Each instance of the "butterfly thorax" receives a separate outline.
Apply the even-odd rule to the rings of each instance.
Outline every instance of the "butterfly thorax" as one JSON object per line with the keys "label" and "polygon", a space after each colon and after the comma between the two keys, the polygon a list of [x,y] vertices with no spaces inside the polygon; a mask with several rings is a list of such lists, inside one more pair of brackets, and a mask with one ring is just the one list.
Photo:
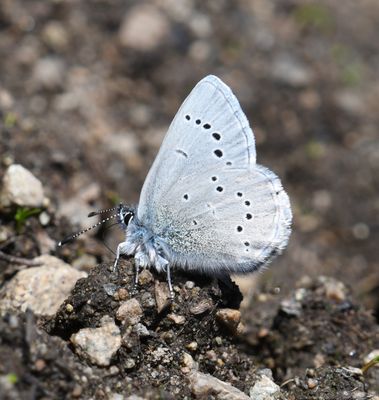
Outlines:
{"label": "butterfly thorax", "polygon": [[[167,265],[169,261],[168,247],[164,240],[155,234],[147,227],[142,224],[139,220],[133,209],[120,205],[119,217],[121,226],[126,230],[126,240],[121,245],[120,253],[125,255],[134,256],[136,264],[141,267],[154,267],[159,272],[165,271]],[[127,219],[123,219],[122,216],[126,216]],[[131,213],[130,217],[127,213]]]}

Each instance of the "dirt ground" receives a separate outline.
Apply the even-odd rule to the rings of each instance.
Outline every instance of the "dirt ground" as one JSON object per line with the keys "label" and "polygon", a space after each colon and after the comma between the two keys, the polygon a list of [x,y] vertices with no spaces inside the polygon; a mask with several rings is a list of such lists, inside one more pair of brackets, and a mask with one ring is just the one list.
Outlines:
{"label": "dirt ground", "polygon": [[[21,164],[41,180],[49,202],[45,204],[46,224],[36,214],[19,226],[15,220],[15,209],[0,212],[0,250],[7,254],[31,259],[43,253],[52,254],[89,273],[87,280],[80,281],[55,317],[41,319],[28,313],[4,315],[0,322],[0,380],[7,376],[7,398],[110,398],[115,392],[125,396],[135,393],[145,398],[194,398],[182,366],[182,351],[190,352],[202,372],[209,373],[248,394],[259,369],[269,368],[287,399],[340,399],[369,398],[379,391],[377,368],[361,377],[347,368],[363,366],[366,355],[379,347],[379,265],[378,261],[379,113],[378,47],[379,2],[371,0],[337,2],[330,0],[226,1],[162,0],[143,2],[114,0],[72,1],[1,0],[0,9],[0,179],[10,164]],[[86,217],[90,211],[112,206],[121,200],[131,204],[138,202],[140,189],[165,133],[181,102],[200,78],[211,73],[219,76],[232,88],[251,123],[256,138],[258,162],[278,173],[291,200],[294,215],[293,230],[287,250],[259,275],[237,280],[245,299],[241,305],[243,332],[230,332],[217,322],[216,312],[227,304],[216,283],[174,274],[179,295],[172,312],[187,317],[184,328],[144,307],[143,320],[155,335],[124,345],[112,362],[116,369],[97,367],[77,355],[67,338],[82,328],[98,327],[104,315],[114,316],[119,303],[99,289],[108,282],[131,291],[128,267],[115,276],[108,271],[115,247],[122,236],[121,230],[103,228],[57,250],[55,241],[93,222]],[[194,281],[197,299],[212,300],[213,310],[195,317],[189,315],[193,300],[185,286],[188,280]],[[0,259],[1,288],[13,278],[18,268]],[[153,281],[134,295],[143,304],[142,294],[154,292]],[[90,298],[97,304],[94,311],[78,307]],[[169,362],[155,356],[161,345]],[[195,340],[199,348],[191,352],[186,346]],[[340,296],[339,286],[332,278],[342,282],[346,288]],[[67,304],[74,306],[69,318],[64,311]]]}

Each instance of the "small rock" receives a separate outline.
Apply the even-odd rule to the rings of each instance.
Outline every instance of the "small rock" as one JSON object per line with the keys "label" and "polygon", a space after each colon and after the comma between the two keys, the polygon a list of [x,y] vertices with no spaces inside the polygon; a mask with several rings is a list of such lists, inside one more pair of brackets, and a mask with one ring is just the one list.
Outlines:
{"label": "small rock", "polygon": [[195,283],[192,281],[187,281],[185,284],[185,288],[190,290],[194,288],[195,287]]}
{"label": "small rock", "polygon": [[294,316],[298,317],[301,315],[302,311],[302,304],[294,298],[289,298],[291,299],[285,299],[281,301],[280,306],[281,311],[290,316]]}
{"label": "small rock", "polygon": [[51,219],[49,214],[45,211],[44,211],[39,214],[39,220],[41,225],[43,226],[47,226],[49,223]]}
{"label": "small rock", "polygon": [[34,68],[33,73],[33,77],[38,87],[51,90],[59,88],[62,84],[64,80],[65,69],[64,64],[61,60],[55,57],[46,57],[37,61]]}
{"label": "small rock", "polygon": [[282,83],[295,87],[301,87],[307,85],[311,82],[313,78],[313,74],[311,70],[301,62],[293,57],[291,57],[288,55],[282,55],[275,58],[272,63],[271,68],[271,73],[274,79]]}
{"label": "small rock", "polygon": [[198,371],[191,371],[187,376],[189,381],[190,389],[193,394],[198,397],[205,398],[211,398],[211,396],[216,396],[217,399],[230,400],[251,400],[249,396],[248,396],[238,389],[231,385],[216,378],[209,374],[202,373]]}
{"label": "small rock", "polygon": [[143,286],[144,285],[148,284],[154,281],[154,278],[152,274],[149,270],[145,269],[143,269],[139,275],[139,284]]}
{"label": "small rock", "polygon": [[315,379],[308,379],[307,381],[307,385],[309,389],[313,389],[317,387],[318,383],[319,382]]}
{"label": "small rock", "polygon": [[232,332],[236,332],[238,324],[240,323],[241,318],[241,314],[239,310],[238,310],[226,308],[218,311],[217,310],[216,316],[217,320],[230,330]]}
{"label": "small rock", "polygon": [[354,367],[350,366],[348,367],[343,367],[340,369],[344,372],[342,373],[346,373],[350,376],[362,376],[363,374],[362,370],[359,368]]}
{"label": "small rock", "polygon": [[319,368],[323,366],[325,363],[326,362],[325,357],[322,353],[317,353],[314,358],[313,361],[313,365],[314,363],[315,368]]}
{"label": "small rock", "polygon": [[114,296],[117,290],[117,285],[113,283],[106,283],[102,285],[105,292],[108,296]]}
{"label": "small rock", "polygon": [[250,390],[250,398],[256,400],[273,400],[280,396],[280,387],[276,384],[266,375],[262,375],[259,379]]}
{"label": "small rock", "polygon": [[0,202],[2,207],[8,207],[12,204],[25,207],[39,207],[43,206],[44,196],[43,188],[41,182],[29,171],[19,164],[14,164],[9,166],[4,175],[3,180],[3,185]]}
{"label": "small rock", "polygon": [[202,314],[205,312],[213,308],[214,305],[213,304],[212,300],[208,299],[204,299],[206,300],[201,300],[201,301],[191,306],[189,310],[191,314],[198,315]]}
{"label": "small rock", "polygon": [[73,305],[68,303],[65,308],[67,313],[71,313],[75,310],[74,309]]}
{"label": "small rock", "polygon": [[169,320],[173,322],[177,325],[182,325],[184,324],[186,320],[184,316],[179,315],[172,313],[170,314],[168,314],[167,317]]}
{"label": "small rock", "polygon": [[146,326],[141,323],[137,323],[134,327],[133,329],[135,333],[139,336],[143,337],[147,337],[150,336],[150,333]]}
{"label": "small rock", "polygon": [[3,88],[0,88],[0,108],[4,110],[7,110],[11,108],[14,104],[14,100],[10,92]]}
{"label": "small rock", "polygon": [[155,281],[155,297],[157,308],[157,310],[158,314],[162,312],[162,310],[166,308],[170,303],[170,296],[168,288],[166,283],[157,281]]}
{"label": "small rock", "polygon": [[119,328],[109,316],[104,316],[101,321],[101,327],[97,328],[85,328],[76,333],[71,336],[70,341],[74,345],[76,353],[90,361],[90,362],[99,366],[109,366],[113,355],[117,352],[121,345],[121,337]]}
{"label": "small rock", "polygon": [[66,48],[68,43],[68,34],[65,28],[65,26],[58,21],[50,21],[45,26],[42,33],[42,37],[46,44],[50,46],[54,49],[58,51],[62,50]]}
{"label": "small rock", "polygon": [[134,359],[130,358],[125,361],[124,366],[127,369],[132,369],[134,368],[136,364]]}
{"label": "small rock", "polygon": [[334,301],[341,302],[345,300],[347,295],[347,290],[345,285],[341,282],[333,278],[329,277],[322,276],[317,280],[323,285],[323,289],[327,298]]}
{"label": "small rock", "polygon": [[149,51],[153,50],[161,44],[169,34],[170,28],[170,24],[168,19],[165,14],[158,10],[155,6],[147,4],[139,4],[129,10],[121,26],[119,34],[119,38],[122,45],[128,47],[141,51]]}
{"label": "small rock", "polygon": [[78,398],[82,395],[83,389],[80,385],[76,384],[73,389],[71,393],[72,397],[74,398]]}
{"label": "small rock", "polygon": [[214,339],[215,341],[215,343],[219,346],[223,345],[222,344],[222,338],[219,336],[218,336]]}
{"label": "small rock", "polygon": [[124,288],[119,288],[114,295],[115,300],[121,301],[126,300],[129,296],[129,295],[128,291]]}
{"label": "small rock", "polygon": [[72,266],[77,269],[83,271],[89,271],[98,264],[95,256],[87,254],[83,254],[73,261]]}
{"label": "small rock", "polygon": [[151,352],[151,357],[154,362],[158,362],[162,364],[168,364],[171,362],[172,358],[170,354],[170,350],[168,348],[164,347],[158,347],[157,349]]}
{"label": "small rock", "polygon": [[193,359],[191,355],[187,353],[183,353],[182,364],[183,367],[186,367],[190,369],[190,370],[197,369],[197,365],[195,361]]}
{"label": "small rock", "polygon": [[86,277],[88,274],[76,270],[61,260],[52,256],[44,255],[34,259],[33,261],[40,262],[42,266],[28,268],[20,271],[8,282],[0,292],[0,311],[15,310],[20,310],[24,312],[29,308],[37,315],[54,315],[63,301],[64,301],[71,291],[78,279]]}
{"label": "small rock", "polygon": [[126,301],[121,304],[116,313],[116,318],[121,321],[122,321],[126,324],[130,325],[134,325],[138,323],[143,315],[143,311],[141,306],[137,299],[133,298]]}
{"label": "small rock", "polygon": [[196,351],[198,348],[198,343],[194,341],[192,342],[191,342],[185,346],[188,350],[192,351]]}
{"label": "small rock", "polygon": [[210,350],[206,352],[205,355],[207,359],[213,362],[216,362],[218,357],[217,356],[216,352],[214,350]]}

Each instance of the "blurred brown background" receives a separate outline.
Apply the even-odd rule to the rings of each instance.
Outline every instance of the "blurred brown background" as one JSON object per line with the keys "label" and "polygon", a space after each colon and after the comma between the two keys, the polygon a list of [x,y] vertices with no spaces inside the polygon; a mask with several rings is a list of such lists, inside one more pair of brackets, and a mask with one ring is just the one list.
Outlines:
{"label": "blurred brown background", "polygon": [[[288,248],[260,278],[269,287],[291,288],[301,276],[332,275],[347,283],[371,307],[378,307],[379,267],[378,255],[379,119],[379,2],[375,0],[317,1],[216,0],[212,1],[174,0],[138,1],[66,1],[2,0],[0,5],[0,86],[1,129],[0,134],[1,174],[10,162],[15,161],[29,169],[41,180],[59,215],[64,215],[74,224],[89,225],[86,214],[91,210],[108,206],[120,199],[130,203],[137,202],[140,189],[169,124],[182,101],[199,79],[210,73],[218,75],[233,89],[250,121],[256,136],[258,161],[278,173],[291,199],[294,213],[293,233]],[[102,248],[105,257],[113,257],[106,249]]]}

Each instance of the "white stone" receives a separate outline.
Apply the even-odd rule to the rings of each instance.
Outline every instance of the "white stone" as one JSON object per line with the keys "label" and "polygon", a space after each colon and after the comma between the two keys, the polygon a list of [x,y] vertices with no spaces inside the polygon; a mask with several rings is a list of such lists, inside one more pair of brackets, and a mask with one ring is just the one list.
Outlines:
{"label": "white stone", "polygon": [[280,55],[274,59],[271,68],[271,73],[274,79],[278,81],[289,85],[295,87],[301,87],[306,85],[310,83],[313,79],[313,73],[308,67],[298,60],[294,58],[287,55]]}
{"label": "white stone", "polygon": [[70,341],[74,345],[76,353],[90,361],[90,362],[99,366],[109,366],[111,361],[112,356],[116,353],[121,346],[121,339],[120,330],[114,322],[109,316],[103,316],[101,323],[101,327],[97,328],[85,328],[76,333],[71,336]]}
{"label": "white stone", "polygon": [[37,315],[54,315],[62,303],[68,296],[78,279],[88,276],[85,272],[81,272],[76,270],[56,257],[44,255],[34,259],[33,261],[40,262],[42,266],[28,268],[20,271],[10,280],[0,292],[0,312],[13,311],[20,311],[24,312],[29,308]]}
{"label": "white stone", "polygon": [[120,29],[119,38],[122,45],[128,47],[141,51],[151,51],[160,45],[168,35],[170,28],[170,24],[166,15],[153,5],[145,4],[138,4],[129,10],[125,17]]}
{"label": "white stone", "polygon": [[280,397],[280,387],[276,384],[266,375],[262,375],[259,379],[250,390],[250,398],[256,400],[274,400]]}
{"label": "white stone", "polygon": [[42,207],[44,200],[44,193],[42,184],[29,170],[18,164],[10,165],[4,174],[1,195],[1,206],[7,207],[13,204],[26,207]]}
{"label": "white stone", "polygon": [[138,323],[143,315],[143,311],[141,306],[137,299],[133,298],[126,301],[121,304],[116,313],[116,318],[121,321],[129,325],[134,325]]}
{"label": "white stone", "polygon": [[187,376],[189,381],[190,387],[191,392],[196,396],[200,398],[211,398],[211,396],[215,396],[216,399],[221,400],[250,400],[250,397],[238,389],[231,385],[216,378],[209,374],[202,373],[193,369]]}
{"label": "white stone", "polygon": [[59,58],[51,57],[46,57],[39,60],[35,65],[33,72],[33,78],[38,87],[41,87],[47,89],[55,89],[60,87],[63,83],[65,74],[65,70],[64,63]]}

